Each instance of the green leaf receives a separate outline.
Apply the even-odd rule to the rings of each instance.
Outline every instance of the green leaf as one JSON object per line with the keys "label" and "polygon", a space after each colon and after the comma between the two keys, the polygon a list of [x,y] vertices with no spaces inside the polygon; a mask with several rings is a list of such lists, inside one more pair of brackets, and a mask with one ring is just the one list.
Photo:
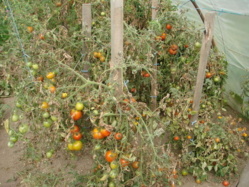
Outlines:
{"label": "green leaf", "polygon": [[207,167],[209,171],[211,171],[213,167],[214,166],[209,166]]}

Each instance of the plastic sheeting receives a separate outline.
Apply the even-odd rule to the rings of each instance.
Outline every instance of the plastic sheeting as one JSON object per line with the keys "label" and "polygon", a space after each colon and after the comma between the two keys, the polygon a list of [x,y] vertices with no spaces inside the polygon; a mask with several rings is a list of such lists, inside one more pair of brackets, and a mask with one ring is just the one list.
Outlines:
{"label": "plastic sheeting", "polygon": [[[233,108],[244,113],[249,118],[249,106],[248,97],[243,96],[243,90],[244,82],[249,79],[249,11],[249,0],[195,0],[203,14],[210,12],[216,12],[215,24],[214,33],[214,38],[217,46],[220,52],[224,53],[225,56],[228,62],[228,78],[226,82],[225,89],[225,97]],[[171,2],[173,2],[177,5],[179,9],[186,9],[190,10],[186,14],[187,18],[192,21],[195,21],[198,28],[203,30],[204,26],[196,10],[190,0],[176,0]]]}

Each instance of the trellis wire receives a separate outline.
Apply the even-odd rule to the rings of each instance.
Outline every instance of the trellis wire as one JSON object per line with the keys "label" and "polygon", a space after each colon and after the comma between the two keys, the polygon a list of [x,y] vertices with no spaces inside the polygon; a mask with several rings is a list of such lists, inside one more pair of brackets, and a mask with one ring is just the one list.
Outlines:
{"label": "trellis wire", "polygon": [[[21,39],[17,24],[16,23],[15,17],[14,16],[13,11],[10,4],[9,0],[3,0],[4,4],[6,8],[6,12],[8,12],[7,14],[9,18],[11,21],[15,35],[16,35],[23,57],[26,64],[28,63],[28,57],[30,57],[26,54],[23,43],[22,44],[22,39]],[[29,73],[29,76],[32,80],[33,76],[34,75],[32,75],[29,67],[27,66],[25,66]]]}

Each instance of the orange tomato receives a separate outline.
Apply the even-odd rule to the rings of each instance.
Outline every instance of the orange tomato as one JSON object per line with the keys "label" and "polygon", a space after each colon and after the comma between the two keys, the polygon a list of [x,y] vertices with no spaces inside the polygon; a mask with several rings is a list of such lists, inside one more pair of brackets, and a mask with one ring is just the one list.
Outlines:
{"label": "orange tomato", "polygon": [[63,4],[61,2],[57,2],[55,3],[56,7],[59,7]]}
{"label": "orange tomato", "polygon": [[176,141],[180,140],[180,137],[178,136],[174,136],[174,138],[172,138]]}
{"label": "orange tomato", "polygon": [[101,129],[100,132],[104,137],[107,137],[112,133],[106,129]]}
{"label": "orange tomato", "polygon": [[78,110],[73,109],[70,111],[70,115],[72,119],[76,121],[77,120],[81,119],[83,115],[83,112],[82,111],[78,111]]}
{"label": "orange tomato", "polygon": [[135,169],[138,169],[139,167],[139,163],[140,162],[136,161],[132,163],[132,167]]}
{"label": "orange tomato", "polygon": [[41,76],[39,76],[38,78],[37,76],[37,81],[43,82],[44,80],[45,79]]}
{"label": "orange tomato", "polygon": [[117,140],[121,140],[123,137],[122,133],[116,133],[114,136],[115,139]]}
{"label": "orange tomato", "polygon": [[173,27],[169,24],[167,24],[166,27],[166,29],[171,30],[172,28]]}
{"label": "orange tomato", "polygon": [[187,139],[191,139],[193,138],[189,135],[188,134]]}
{"label": "orange tomato", "polygon": [[130,163],[129,161],[121,158],[120,161],[121,166],[124,167],[128,166]]}
{"label": "orange tomato", "polygon": [[207,72],[205,76],[207,78],[211,78],[212,77],[212,73],[208,72]]}
{"label": "orange tomato", "polygon": [[174,44],[170,46],[171,49],[175,51],[179,48],[178,47],[176,44]]}
{"label": "orange tomato", "polygon": [[115,160],[117,157],[118,156],[117,153],[113,152],[115,151],[110,150],[106,152],[105,155],[105,159],[107,162],[111,162]]}
{"label": "orange tomato", "polygon": [[34,28],[30,26],[28,26],[27,29],[28,32],[32,33],[34,30]]}
{"label": "orange tomato", "polygon": [[220,138],[215,138],[215,142],[218,143],[220,142]]}
{"label": "orange tomato", "polygon": [[49,89],[51,93],[55,93],[56,89],[56,87],[54,86],[50,86]]}
{"label": "orange tomato", "polygon": [[177,54],[177,50],[174,50],[170,48],[168,51],[171,55],[173,55]]}
{"label": "orange tomato", "polygon": [[165,33],[164,32],[161,36],[161,40],[164,41],[166,38],[167,34]]}
{"label": "orange tomato", "polygon": [[103,135],[98,128],[94,128],[92,132],[91,132],[94,139],[99,139],[97,140],[102,139],[106,136],[103,136]]}
{"label": "orange tomato", "polygon": [[143,77],[150,77],[150,74],[149,73],[145,73],[144,75],[143,73]]}

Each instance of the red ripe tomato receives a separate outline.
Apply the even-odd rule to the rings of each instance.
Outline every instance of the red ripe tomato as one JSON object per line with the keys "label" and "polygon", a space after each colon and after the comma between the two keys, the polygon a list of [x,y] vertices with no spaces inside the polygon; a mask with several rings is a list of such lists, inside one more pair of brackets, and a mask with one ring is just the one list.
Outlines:
{"label": "red ripe tomato", "polygon": [[145,73],[144,75],[143,73],[143,77],[150,77],[150,74],[149,73]]}
{"label": "red ripe tomato", "polygon": [[123,137],[122,133],[116,133],[114,136],[115,139],[117,140],[121,140]]}
{"label": "red ripe tomato", "polygon": [[229,182],[225,180],[225,181],[222,182],[223,186],[229,186],[231,184]]}
{"label": "red ripe tomato", "polygon": [[83,112],[82,111],[78,111],[78,110],[73,109],[70,111],[70,115],[72,119],[76,121],[77,120],[81,119],[83,115]]}
{"label": "red ripe tomato", "polygon": [[104,137],[107,137],[112,133],[106,129],[101,129],[100,132]]}
{"label": "red ripe tomato", "polygon": [[121,166],[124,167],[128,166],[130,163],[129,161],[121,158],[120,161]]}
{"label": "red ripe tomato", "polygon": [[99,130],[100,129],[94,128],[92,132],[92,135],[94,139],[103,139],[104,137]]}
{"label": "red ripe tomato", "polygon": [[172,28],[173,27],[169,24],[167,24],[166,27],[166,29],[171,30]]}
{"label": "red ripe tomato", "polygon": [[79,132],[80,130],[79,126],[75,125],[70,129],[71,134],[72,133]]}
{"label": "red ripe tomato", "polygon": [[180,140],[180,137],[179,136],[175,136],[173,139],[176,141]]}
{"label": "red ripe tomato", "polygon": [[73,138],[74,140],[78,140],[82,139],[83,136],[82,133],[78,132],[74,132],[76,133],[73,133]]}
{"label": "red ripe tomato", "polygon": [[105,155],[105,159],[107,162],[111,162],[115,160],[117,157],[118,156],[117,153],[114,152],[110,150],[111,151],[107,151]]}
{"label": "red ripe tomato", "polygon": [[136,88],[131,88],[130,92],[135,93],[136,92]]}

